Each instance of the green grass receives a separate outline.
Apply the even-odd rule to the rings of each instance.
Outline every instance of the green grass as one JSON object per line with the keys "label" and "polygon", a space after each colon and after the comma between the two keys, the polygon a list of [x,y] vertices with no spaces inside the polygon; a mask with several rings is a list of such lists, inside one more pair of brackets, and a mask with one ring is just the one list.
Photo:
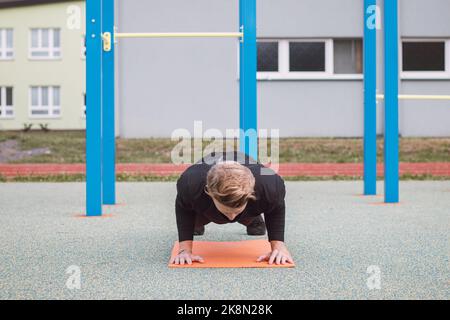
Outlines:
{"label": "green grass", "polygon": [[28,150],[36,148],[50,148],[51,154],[40,155],[18,161],[14,161],[14,163],[85,163],[85,132],[72,131],[50,132],[47,133],[39,131],[34,131],[32,132],[0,132],[0,142],[8,140],[17,140],[21,150]]}
{"label": "green grass", "polygon": [[62,175],[57,175],[41,176],[37,175],[23,176],[18,176],[10,178],[3,182],[24,182],[22,183],[29,182],[50,182],[54,183],[65,182],[85,182],[85,175],[83,174],[75,174],[71,175],[61,174]]}
{"label": "green grass", "polygon": [[121,163],[171,163],[171,151],[176,144],[169,139],[123,139],[119,138],[117,141],[117,160]]}
{"label": "green grass", "polygon": [[[363,159],[363,139],[321,138],[287,138],[280,141],[280,162],[327,163],[361,163]],[[40,155],[18,161],[15,163],[85,163],[85,132],[55,131],[48,132],[34,131],[26,133],[22,132],[2,132],[0,134],[0,142],[13,139],[18,141],[21,150],[46,147],[50,149],[51,154]],[[170,163],[172,149],[178,143],[167,139],[124,139],[118,138],[117,143],[117,163]],[[401,138],[400,143],[400,162],[450,162],[450,138]],[[383,162],[383,139],[378,139],[378,156],[379,162]],[[205,141],[202,145],[206,146],[209,142]]]}
{"label": "green grass", "polygon": [[[330,163],[363,163],[363,143],[362,139],[347,139],[333,138],[311,139],[290,138],[280,141],[280,162]],[[400,138],[400,162],[450,162],[450,138]],[[377,148],[377,157],[379,162],[383,162],[383,139],[378,139]]]}

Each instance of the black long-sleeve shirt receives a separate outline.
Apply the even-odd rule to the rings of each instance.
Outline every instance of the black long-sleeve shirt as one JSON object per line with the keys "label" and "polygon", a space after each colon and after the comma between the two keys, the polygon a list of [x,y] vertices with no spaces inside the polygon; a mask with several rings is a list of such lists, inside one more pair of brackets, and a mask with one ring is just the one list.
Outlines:
{"label": "black long-sleeve shirt", "polygon": [[246,161],[242,164],[250,169],[255,178],[255,201],[250,200],[245,210],[232,221],[230,220],[217,210],[212,199],[205,193],[206,179],[209,170],[213,164],[209,164],[202,161],[189,167],[181,176],[177,182],[176,213],[179,241],[193,240],[193,236],[195,225],[196,215],[201,214],[211,221],[219,224],[232,223],[251,217],[255,217],[263,213],[267,228],[269,241],[275,240],[280,241],[284,241],[285,216],[285,187],[283,179],[272,170],[265,167],[258,163],[249,161],[247,156]]}

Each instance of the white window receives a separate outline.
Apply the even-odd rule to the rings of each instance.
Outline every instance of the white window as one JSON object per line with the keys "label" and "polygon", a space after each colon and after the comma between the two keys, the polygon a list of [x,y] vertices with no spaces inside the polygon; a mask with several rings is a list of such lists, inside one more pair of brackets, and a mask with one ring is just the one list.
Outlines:
{"label": "white window", "polygon": [[11,87],[0,87],[0,119],[3,118],[10,118],[14,117],[13,96],[13,88]]}
{"label": "white window", "polygon": [[60,87],[54,86],[34,86],[30,88],[30,117],[37,118],[46,118],[59,117],[61,114],[60,91]]}
{"label": "white window", "polygon": [[29,54],[31,59],[57,59],[61,57],[61,42],[60,29],[54,29],[44,28],[42,29],[31,29],[30,34],[30,52]]}
{"label": "white window", "polygon": [[362,79],[362,39],[280,39],[262,39],[258,41],[258,79],[263,80],[281,80],[285,79],[289,80],[302,79]]}
{"label": "white window", "polygon": [[13,29],[0,29],[0,60],[9,60],[13,59],[14,52],[13,51]]}
{"label": "white window", "polygon": [[431,79],[450,78],[450,40],[440,39],[403,39],[401,47],[401,62],[402,78],[409,79]]}
{"label": "white window", "polygon": [[333,56],[334,74],[338,74],[342,75],[347,74],[363,74],[363,41],[360,39],[334,39],[333,42]]}

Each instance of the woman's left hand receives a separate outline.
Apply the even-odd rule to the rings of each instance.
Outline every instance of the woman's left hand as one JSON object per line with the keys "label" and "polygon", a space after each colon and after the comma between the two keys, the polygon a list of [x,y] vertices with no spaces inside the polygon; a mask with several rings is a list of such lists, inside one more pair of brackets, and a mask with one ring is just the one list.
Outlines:
{"label": "woman's left hand", "polygon": [[271,264],[284,265],[288,263],[292,264],[294,263],[292,258],[287,248],[284,243],[285,242],[277,241],[272,241],[271,244],[272,248],[271,252],[265,255],[260,256],[257,260],[257,262],[266,261],[268,261],[270,265]]}

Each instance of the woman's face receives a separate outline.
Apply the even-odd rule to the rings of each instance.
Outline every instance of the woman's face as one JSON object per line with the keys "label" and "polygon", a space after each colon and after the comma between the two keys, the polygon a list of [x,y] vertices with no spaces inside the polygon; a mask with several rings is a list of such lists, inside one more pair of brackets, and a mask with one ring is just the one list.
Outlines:
{"label": "woman's face", "polygon": [[241,207],[237,208],[232,208],[225,206],[218,201],[212,197],[211,197],[217,209],[225,216],[231,221],[233,220],[240,214],[244,211],[247,205],[247,203]]}

